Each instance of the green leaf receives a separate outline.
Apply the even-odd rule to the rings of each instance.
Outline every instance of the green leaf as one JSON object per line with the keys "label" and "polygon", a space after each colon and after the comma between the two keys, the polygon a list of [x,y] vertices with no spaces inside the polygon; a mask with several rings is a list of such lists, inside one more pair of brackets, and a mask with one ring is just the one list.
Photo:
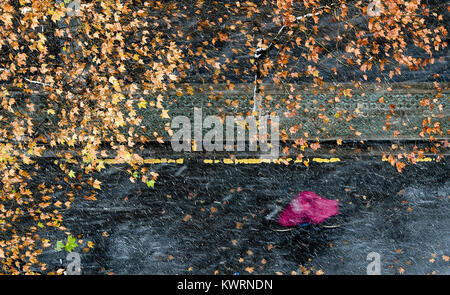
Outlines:
{"label": "green leaf", "polygon": [[155,181],[153,179],[151,180],[146,182],[147,186],[150,187],[154,188]]}
{"label": "green leaf", "polygon": [[64,247],[67,252],[69,252],[73,251],[77,246],[78,248],[78,244],[76,243],[76,239],[70,235],[69,235],[67,239],[67,241],[65,247]]}
{"label": "green leaf", "polygon": [[39,226],[37,227],[44,228],[44,224],[40,222],[39,221],[37,225]]}
{"label": "green leaf", "polygon": [[56,246],[56,248],[54,248],[58,251],[61,251],[64,247],[64,243],[61,241],[57,241]]}
{"label": "green leaf", "polygon": [[136,171],[134,171],[132,175],[136,180],[138,177],[138,172]]}

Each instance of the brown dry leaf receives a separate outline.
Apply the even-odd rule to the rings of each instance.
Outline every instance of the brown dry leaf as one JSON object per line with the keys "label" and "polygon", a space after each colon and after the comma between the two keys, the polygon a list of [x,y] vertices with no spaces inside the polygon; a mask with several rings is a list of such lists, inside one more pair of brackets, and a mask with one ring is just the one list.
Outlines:
{"label": "brown dry leaf", "polygon": [[94,201],[98,200],[97,199],[95,196],[95,194],[94,194],[91,195],[83,197],[87,200]]}
{"label": "brown dry leaf", "polygon": [[249,273],[253,273],[254,269],[254,267],[249,267],[245,268],[245,272],[246,271]]}

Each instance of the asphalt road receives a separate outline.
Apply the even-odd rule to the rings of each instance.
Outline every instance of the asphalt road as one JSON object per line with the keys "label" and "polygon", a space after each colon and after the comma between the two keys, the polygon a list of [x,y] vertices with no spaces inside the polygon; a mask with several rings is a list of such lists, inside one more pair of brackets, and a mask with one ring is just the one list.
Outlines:
{"label": "asphalt road", "polygon": [[[401,174],[387,162],[382,162],[379,156],[357,157],[343,157],[340,162],[283,165],[271,164],[246,165],[206,164],[186,159],[183,164],[167,163],[149,165],[160,175],[154,189],[143,184],[130,182],[128,173],[118,165],[109,166],[96,176],[103,184],[96,201],[88,201],[79,197],[71,208],[64,213],[65,224],[73,234],[83,234],[84,239],[95,243],[94,249],[86,253],[79,249],[83,274],[113,273],[118,274],[267,274],[284,273],[365,274],[368,263],[366,259],[369,252],[380,253],[381,274],[450,274],[448,258],[450,254],[450,196],[449,165],[445,158],[439,162],[424,162],[407,166]],[[286,229],[277,224],[278,211],[302,190],[310,190],[330,199],[339,199],[341,213],[320,225]],[[40,258],[55,270],[66,265],[65,254],[48,248]],[[61,172],[57,167],[47,163],[42,177],[53,178]],[[52,243],[63,233],[49,232],[48,236]]]}

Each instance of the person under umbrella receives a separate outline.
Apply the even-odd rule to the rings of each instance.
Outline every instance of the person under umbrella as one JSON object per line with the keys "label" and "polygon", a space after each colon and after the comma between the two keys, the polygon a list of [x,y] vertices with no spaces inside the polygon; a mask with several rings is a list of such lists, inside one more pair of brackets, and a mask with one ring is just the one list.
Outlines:
{"label": "person under umbrella", "polygon": [[290,227],[299,225],[304,226],[311,224],[317,224],[321,223],[330,217],[339,214],[339,206],[338,201],[326,199],[311,191],[303,191],[295,198],[291,202],[280,215],[278,221],[281,226]]}

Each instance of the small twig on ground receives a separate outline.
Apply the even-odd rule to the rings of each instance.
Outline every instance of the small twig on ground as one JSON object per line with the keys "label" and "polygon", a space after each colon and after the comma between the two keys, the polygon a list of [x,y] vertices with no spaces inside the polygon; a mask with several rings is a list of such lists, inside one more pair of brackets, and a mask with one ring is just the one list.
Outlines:
{"label": "small twig on ground", "polygon": [[327,228],[336,228],[341,226],[341,224],[337,225],[332,225],[326,226],[328,225],[322,225],[322,227]]}

